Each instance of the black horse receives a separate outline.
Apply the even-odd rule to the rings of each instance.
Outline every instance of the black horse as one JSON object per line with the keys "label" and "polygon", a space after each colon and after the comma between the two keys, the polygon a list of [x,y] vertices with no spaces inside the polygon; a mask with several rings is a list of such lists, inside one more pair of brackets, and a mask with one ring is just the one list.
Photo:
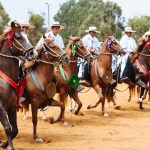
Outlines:
{"label": "black horse", "polygon": [[18,80],[18,74],[19,58],[20,56],[24,57],[27,56],[31,57],[29,53],[34,56],[35,52],[27,37],[27,36],[23,31],[19,23],[13,22],[12,22],[10,27],[7,30],[2,36],[1,38],[0,59],[0,87],[1,91],[0,92],[0,120],[3,127],[5,131],[7,137],[7,141],[5,142],[0,141],[0,147],[5,148],[7,148],[7,145],[9,150],[14,150],[13,142],[12,141],[16,136],[18,133],[17,121],[16,114],[16,106],[18,98],[18,96],[16,90],[13,86],[17,86]]}
{"label": "black horse", "polygon": [[[149,61],[150,53],[150,40],[146,42],[143,39],[143,41],[139,43],[137,49],[136,53],[132,54],[129,59],[127,63],[128,63],[128,67],[126,71],[127,72],[129,72],[133,75],[130,75],[130,79],[132,78],[134,85],[130,85],[129,88],[129,101],[130,101],[133,94],[135,90],[135,86],[138,85],[141,90],[140,89],[139,106],[140,110],[142,110],[143,109],[142,102],[144,95],[144,89],[149,90],[149,86],[148,88],[147,84],[150,78],[150,73],[149,75],[150,67],[150,59]],[[111,99],[114,104],[115,106],[116,104],[114,100],[113,93],[113,89],[116,87],[117,83],[115,83],[109,87],[107,91],[107,95],[109,99]],[[119,67],[116,74],[114,74],[114,79],[118,79],[119,74],[117,73],[121,72],[119,70],[118,71]]]}

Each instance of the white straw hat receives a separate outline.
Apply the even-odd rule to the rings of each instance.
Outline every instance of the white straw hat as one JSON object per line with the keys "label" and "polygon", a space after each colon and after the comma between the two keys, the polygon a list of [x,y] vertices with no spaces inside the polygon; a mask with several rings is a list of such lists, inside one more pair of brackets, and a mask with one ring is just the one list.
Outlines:
{"label": "white straw hat", "polygon": [[27,22],[22,22],[24,23],[20,23],[21,27],[27,27],[31,29],[36,27]]}
{"label": "white straw hat", "polygon": [[133,32],[131,33],[137,32],[133,30],[132,27],[125,27],[124,33],[125,31],[125,33],[128,32]]}
{"label": "white straw hat", "polygon": [[55,27],[60,27],[60,29],[64,29],[64,26],[60,25],[60,23],[58,22],[53,22],[51,26],[50,27],[50,28]]}
{"label": "white straw hat", "polygon": [[84,32],[94,32],[99,33],[101,32],[96,30],[98,29],[94,26],[90,26],[92,27],[88,27],[90,28]]}

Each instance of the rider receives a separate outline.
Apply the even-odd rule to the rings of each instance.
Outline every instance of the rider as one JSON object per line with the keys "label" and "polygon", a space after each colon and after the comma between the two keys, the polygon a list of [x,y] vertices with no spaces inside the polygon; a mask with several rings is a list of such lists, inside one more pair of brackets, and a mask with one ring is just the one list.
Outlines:
{"label": "rider", "polygon": [[[28,35],[28,34],[31,28],[32,29],[36,27],[27,22],[23,22],[21,23],[20,24],[22,29],[25,34]],[[19,63],[19,76],[18,74],[19,79],[20,79],[24,78],[25,74],[25,72],[23,70],[22,65],[20,60]]]}
{"label": "rider", "polygon": [[136,32],[136,31],[133,30],[132,27],[125,27],[124,34],[120,41],[120,44],[126,53],[123,57],[122,55],[121,71],[120,78],[121,76],[120,82],[123,82],[129,84],[133,84],[134,80],[134,72],[133,68],[129,59],[129,55],[136,50],[137,46],[137,45],[133,37],[132,38],[132,34]]}
{"label": "rider", "polygon": [[[59,24],[61,23],[57,22],[53,22],[53,23],[50,27],[50,31],[44,35],[47,37],[49,37],[49,36],[55,39],[54,40],[55,45],[57,45],[60,49],[64,50],[65,48],[64,43],[62,38],[59,34],[60,30],[62,30],[64,27]],[[38,52],[39,48],[40,50],[44,41],[43,38],[43,37],[42,37],[37,44],[35,48]]]}
{"label": "rider", "polygon": [[[84,32],[89,33],[83,37],[82,39],[84,46],[92,53],[90,54],[97,55],[99,53],[100,49],[100,43],[96,36],[98,32],[99,33],[100,33],[95,26],[90,26],[92,27],[88,27],[90,28]],[[80,62],[82,62],[79,67],[79,71],[78,74],[79,78],[83,79],[81,78],[83,78],[82,72],[84,69],[84,65],[81,64],[85,62],[84,61],[83,59],[80,59]]]}

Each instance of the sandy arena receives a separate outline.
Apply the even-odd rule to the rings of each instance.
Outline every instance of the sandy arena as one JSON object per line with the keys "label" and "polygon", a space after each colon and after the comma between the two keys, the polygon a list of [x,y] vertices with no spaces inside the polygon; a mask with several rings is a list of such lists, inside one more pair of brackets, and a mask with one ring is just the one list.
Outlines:
{"label": "sandy arena", "polygon": [[[80,95],[81,100],[83,103],[83,107],[80,111],[83,113],[78,116],[74,115],[68,111],[66,111],[66,120],[70,125],[67,127],[63,127],[61,123],[54,124],[50,124],[49,121],[43,122],[41,118],[41,114],[39,111],[38,128],[38,134],[43,138],[44,142],[43,144],[36,144],[32,137],[32,128],[31,113],[28,114],[28,118],[25,122],[22,118],[23,114],[19,112],[18,115],[18,119],[19,133],[17,137],[14,141],[14,145],[17,150],[149,150],[150,130],[150,107],[147,103],[147,100],[145,100],[143,105],[145,109],[142,113],[139,111],[136,97],[133,97],[130,103],[128,101],[128,90],[122,93],[118,92],[116,94],[116,100],[117,104],[121,106],[121,110],[113,110],[112,103],[109,109],[106,102],[106,110],[110,116],[109,118],[104,118],[101,114],[101,106],[99,106],[95,109],[87,110],[86,107],[90,104],[94,104],[97,100],[97,96],[93,89],[88,92]],[[46,112],[47,116],[50,117],[54,116],[57,117],[59,113],[59,109],[50,107]],[[4,139],[4,132],[0,124],[0,139]],[[127,85],[119,85],[119,89],[124,89]]]}

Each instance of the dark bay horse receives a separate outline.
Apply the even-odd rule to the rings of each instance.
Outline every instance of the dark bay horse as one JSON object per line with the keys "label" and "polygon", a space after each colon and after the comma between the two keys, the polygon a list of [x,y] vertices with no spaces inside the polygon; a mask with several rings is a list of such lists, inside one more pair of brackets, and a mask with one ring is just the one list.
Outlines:
{"label": "dark bay horse", "polygon": [[[59,118],[62,118],[65,108],[64,104],[61,103],[56,101],[52,98],[53,96],[50,99],[48,96],[46,92],[48,86],[52,83],[52,79],[54,75],[54,67],[60,63],[70,63],[69,58],[65,51],[61,50],[58,46],[55,45],[52,39],[44,37],[45,44],[44,42],[39,52],[39,59],[36,61],[38,61],[28,72],[26,77],[27,83],[25,95],[28,102],[27,106],[31,103],[32,114],[33,132],[33,137],[36,141],[37,142],[43,142],[42,138],[40,138],[37,134],[37,118],[38,110],[43,104],[47,103],[51,105],[52,106],[57,106],[61,108],[61,112]],[[50,91],[48,92],[51,92],[51,89],[49,89]]]}
{"label": "dark bay horse", "polygon": [[143,99],[144,95],[144,90],[150,91],[149,90],[149,86],[147,84],[150,80],[150,58],[149,60],[150,56],[150,40],[146,42],[141,52],[137,52],[139,53],[139,57],[135,60],[134,66],[135,70],[135,81],[136,85],[137,85],[141,88],[139,98],[139,109],[142,110],[143,110],[142,102],[144,98]]}
{"label": "dark bay horse", "polygon": [[91,65],[91,71],[90,73],[91,77],[91,81],[92,81],[91,85],[94,89],[98,95],[99,99],[97,103],[93,105],[89,105],[88,108],[88,109],[95,108],[97,107],[99,103],[102,103],[102,113],[104,116],[108,116],[108,114],[104,112],[105,99],[106,95],[106,90],[107,88],[110,84],[112,80],[112,71],[111,67],[112,63],[112,54],[120,52],[122,49],[119,43],[114,37],[110,36],[104,41],[104,42],[102,46],[101,52],[95,60]]}
{"label": "dark bay horse", "polygon": [[[135,89],[137,85],[139,90],[138,89],[139,97],[139,107],[141,111],[143,109],[142,102],[145,96],[144,92],[145,88],[148,92],[149,90],[149,86],[147,86],[147,84],[149,80],[149,69],[150,65],[149,58],[150,57],[149,50],[150,47],[149,46],[150,42],[148,41],[140,40],[138,43],[138,45],[135,53],[130,56],[130,61],[134,68],[135,76],[135,85],[129,85],[129,100],[127,101],[131,101],[131,97],[135,94]],[[114,90],[112,89],[115,88],[117,84],[117,83],[109,87],[109,92]],[[110,98],[112,102],[116,105],[115,101],[113,96]],[[118,73],[116,73],[114,77],[117,80]],[[117,72],[119,72],[118,70]]]}
{"label": "dark bay horse", "polygon": [[5,142],[0,141],[0,147],[5,148],[7,148],[7,145],[9,150],[14,150],[13,142],[12,141],[16,136],[18,133],[17,119],[16,112],[16,108],[18,97],[17,93],[18,77],[18,71],[19,61],[18,61],[20,56],[25,56],[31,50],[33,55],[34,53],[35,55],[33,47],[30,43],[28,39],[26,34],[22,31],[20,24],[12,21],[11,25],[3,35],[1,38],[0,55],[0,90],[1,88],[0,97],[0,120],[3,127],[5,131],[7,137],[7,141]]}

